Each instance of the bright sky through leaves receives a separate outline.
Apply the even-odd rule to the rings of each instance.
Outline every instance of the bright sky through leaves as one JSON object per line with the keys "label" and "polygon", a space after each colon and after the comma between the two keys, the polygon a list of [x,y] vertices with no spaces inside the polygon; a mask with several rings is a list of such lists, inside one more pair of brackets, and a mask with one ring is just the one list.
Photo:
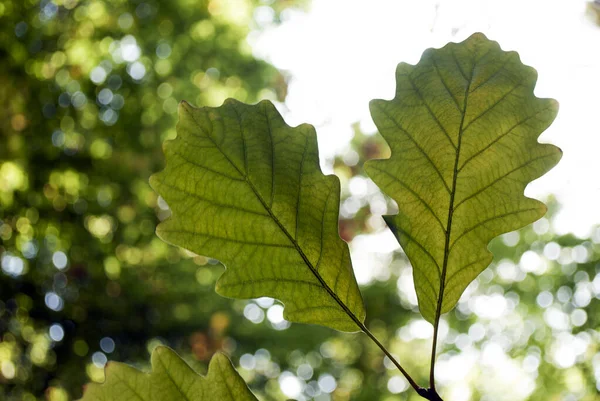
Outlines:
{"label": "bright sky through leaves", "polygon": [[[593,223],[600,221],[600,183],[589,179],[598,168],[597,156],[600,140],[596,132],[597,96],[600,91],[600,53],[594,50],[600,42],[600,28],[586,14],[587,1],[510,0],[501,2],[489,0],[447,1],[424,0],[419,1],[376,0],[367,2],[334,0],[314,0],[309,13],[289,13],[287,21],[253,41],[256,53],[289,72],[292,77],[286,106],[289,110],[285,117],[291,123],[308,122],[317,126],[322,156],[329,157],[344,150],[352,133],[350,124],[358,120],[369,131],[375,131],[367,105],[371,98],[391,98],[395,65],[400,61],[416,64],[424,48],[438,48],[451,41],[460,42],[478,30],[501,44],[503,49],[518,51],[525,64],[534,66],[539,73],[536,96],[558,98],[561,105],[559,116],[551,128],[540,137],[541,142],[552,142],[564,150],[564,156],[560,165],[528,187],[527,195],[539,198],[552,192],[565,206],[554,222],[558,232],[574,231],[584,236]],[[348,82],[352,82],[352,96],[348,96]]]}

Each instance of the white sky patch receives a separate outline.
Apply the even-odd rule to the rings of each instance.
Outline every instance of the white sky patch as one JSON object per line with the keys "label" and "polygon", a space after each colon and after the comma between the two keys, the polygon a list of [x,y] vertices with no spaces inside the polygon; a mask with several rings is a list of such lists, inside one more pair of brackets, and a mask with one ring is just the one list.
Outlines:
{"label": "white sky patch", "polygon": [[587,0],[507,0],[502,2],[489,0],[403,0],[313,0],[311,10],[307,14],[297,11],[288,13],[288,19],[281,26],[268,29],[251,40],[256,54],[291,74],[285,117],[291,125],[307,122],[317,127],[322,158],[330,158],[345,147],[352,134],[350,124],[358,120],[366,131],[375,131],[368,109],[368,101],[375,98],[391,99],[394,92],[394,72],[397,64],[402,61],[414,64],[426,48],[442,46],[450,41],[462,41],[478,30],[500,43],[503,49],[518,51],[523,62],[536,68],[540,74],[535,95],[559,100],[561,107],[555,123],[541,137],[542,141],[557,144],[564,152],[563,159],[555,169],[528,187],[527,195],[540,198],[553,192],[564,206],[553,225],[560,234],[571,231],[580,236],[588,235],[591,225],[600,222],[600,182],[596,177],[600,139],[596,119],[600,89],[600,52],[596,51],[600,38],[600,29],[585,14]]}
{"label": "white sky patch", "polygon": [[354,272],[358,283],[362,285],[367,284],[376,279],[384,281],[389,278],[389,265],[392,260],[392,251],[399,249],[398,243],[390,230],[385,230],[380,232],[368,235],[359,235],[354,238],[350,245],[351,254]]}
{"label": "white sky patch", "polygon": [[279,383],[281,391],[283,392],[285,396],[290,397],[296,398],[302,393],[303,387],[303,382],[290,372],[286,371],[279,376]]}

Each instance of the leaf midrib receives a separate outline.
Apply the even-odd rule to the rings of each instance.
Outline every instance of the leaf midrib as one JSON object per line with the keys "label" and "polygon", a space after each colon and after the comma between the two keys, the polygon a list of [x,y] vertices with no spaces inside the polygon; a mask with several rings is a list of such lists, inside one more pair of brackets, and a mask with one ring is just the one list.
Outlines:
{"label": "leaf midrib", "polygon": [[220,360],[218,358],[216,361],[215,359],[215,364],[219,370],[220,371],[223,382],[228,394],[229,394],[231,401],[235,401],[235,398],[231,388],[230,387],[228,382],[227,379],[226,371],[223,367]]}
{"label": "leaf midrib", "polygon": [[436,355],[438,331],[445,288],[445,282],[449,257],[450,241],[454,208],[454,203],[458,174],[458,168],[465,118],[468,105],[468,99],[477,61],[474,61],[470,76],[470,79],[466,77],[453,51],[452,54],[458,69],[467,82],[465,90],[464,100],[461,119],[459,127],[457,145],[455,149],[456,153],[452,181],[452,187],[450,191],[450,197],[448,213],[448,218],[445,233],[444,258],[441,271],[439,291],[434,322],[434,326],[433,341],[431,353],[430,382],[430,387],[435,393],[435,359]]}
{"label": "leaf midrib", "polygon": [[166,375],[166,376],[173,385],[174,387],[183,398],[187,401],[193,401],[179,386],[172,374],[169,368],[161,356],[160,358],[159,356],[158,360],[160,364],[161,364]]}
{"label": "leaf midrib", "polygon": [[[134,386],[130,385],[126,378],[120,377],[115,373],[113,373],[115,377],[117,377],[126,387],[132,391],[137,398],[141,401],[145,401],[147,399],[141,395]],[[105,383],[102,385],[106,385],[106,381]]]}
{"label": "leaf midrib", "polygon": [[[468,105],[468,98],[476,67],[476,62],[474,62],[471,72],[470,77],[467,81],[460,125],[459,126],[454,167],[453,170],[452,185],[450,193],[450,198],[447,223],[445,233],[444,258],[442,266],[442,270],[440,280],[440,286],[434,325],[435,332],[437,332],[443,301],[445,286],[445,282],[447,270],[450,251],[450,241],[452,230],[452,226],[454,210],[454,204],[458,175],[460,153],[466,113]],[[459,70],[461,66],[457,64]]]}
{"label": "leaf midrib", "polygon": [[[357,325],[360,329],[364,329],[364,324],[358,318],[346,305],[329,286],[324,280],[310,261],[296,240],[274,214],[258,190],[249,178],[247,172],[245,175],[221,148],[208,132],[204,131],[192,113],[186,107],[185,109],[188,113],[196,125],[205,133],[207,138],[214,144],[217,149],[243,178],[250,188],[265,210],[292,244],[306,265],[329,295],[339,304],[342,309]],[[244,132],[242,126],[241,116],[236,106],[233,106],[240,128],[240,133],[242,138],[245,166],[247,169],[247,155],[245,143]],[[268,124],[270,120],[265,113]],[[302,169],[299,174],[302,175]],[[321,237],[324,235],[321,231]],[[271,158],[274,159],[273,153]],[[274,192],[274,187],[271,191]]]}

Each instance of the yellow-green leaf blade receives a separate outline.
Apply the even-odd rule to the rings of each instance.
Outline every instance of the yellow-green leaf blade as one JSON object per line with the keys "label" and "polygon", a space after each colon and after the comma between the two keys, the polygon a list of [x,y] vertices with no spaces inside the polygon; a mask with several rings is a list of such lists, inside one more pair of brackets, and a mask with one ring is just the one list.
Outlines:
{"label": "yellow-green leaf blade", "polygon": [[194,252],[221,260],[227,269],[217,282],[217,292],[224,296],[247,299],[267,296],[279,299],[285,304],[284,317],[291,321],[323,325],[344,331],[357,331],[356,321],[364,321],[365,311],[361,295],[352,270],[348,248],[338,235],[339,182],[336,177],[323,175],[319,167],[316,135],[312,126],[289,127],[270,101],[249,106],[229,99],[219,108],[194,108],[186,103],[181,104],[177,138],[165,143],[166,169],[151,178],[151,185],[165,199],[172,211],[172,217],[160,224],[157,233],[164,240]]}
{"label": "yellow-green leaf blade", "polygon": [[233,401],[253,401],[257,400],[224,354],[218,353],[211,359],[207,375],[203,377],[194,372],[175,352],[166,347],[157,347],[152,354],[152,372],[144,373],[125,364],[112,362],[107,366],[105,382],[101,384],[93,383],[87,385],[81,401],[210,401],[214,400]]}
{"label": "yellow-green leaf blade", "polygon": [[515,52],[503,52],[497,43],[489,40],[483,34],[475,34],[462,43],[451,43],[440,49],[427,49],[417,65],[399,64],[396,75],[397,82],[396,95],[391,101],[377,100],[371,101],[371,112],[378,129],[391,148],[391,159],[369,161],[365,170],[381,188],[398,203],[399,215],[385,217],[387,222],[411,261],[421,313],[430,323],[453,307],[466,287],[493,259],[487,248],[489,241],[497,235],[520,228],[542,217],[546,210],[543,203],[523,196],[525,185],[551,169],[561,157],[561,151],[555,146],[537,143],[537,138],[551,123],[556,115],[558,106],[555,100],[536,98],[533,93],[536,80],[536,71],[523,65]]}

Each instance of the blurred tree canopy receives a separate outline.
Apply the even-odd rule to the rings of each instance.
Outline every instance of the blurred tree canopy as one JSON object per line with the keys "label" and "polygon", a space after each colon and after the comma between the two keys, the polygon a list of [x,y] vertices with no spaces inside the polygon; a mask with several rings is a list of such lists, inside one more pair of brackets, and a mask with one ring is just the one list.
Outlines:
{"label": "blurred tree canopy", "polygon": [[[127,360],[143,354],[150,339],[161,336],[170,342],[198,331],[192,347],[200,361],[209,358],[215,348],[222,348],[222,332],[228,325],[228,315],[212,315],[222,302],[204,302],[197,289],[211,291],[212,275],[205,257],[181,262],[182,253],[155,238],[156,214],[166,213],[147,183],[148,176],[162,165],[161,141],[174,133],[178,101],[185,98],[200,104],[218,104],[228,96],[251,102],[260,98],[282,98],[286,82],[274,68],[253,58],[246,38],[253,22],[254,3],[247,1],[88,1],[66,0],[62,1],[11,1],[0,4],[0,229],[2,266],[0,314],[2,376],[0,398],[12,400],[46,396],[53,400],[64,392],[76,397],[88,377],[101,378],[105,357],[95,353],[103,350],[115,358]],[[268,7],[273,19],[279,10]],[[205,336],[209,325],[215,335]]]}
{"label": "blurred tree canopy", "polygon": [[[85,381],[103,381],[103,366],[111,359],[146,367],[150,351],[159,343],[174,347],[201,373],[216,350],[227,352],[253,390],[262,400],[417,400],[406,383],[366,337],[305,325],[290,325],[281,319],[281,306],[272,300],[233,301],[216,296],[213,284],[223,268],[217,262],[164,244],[153,234],[157,222],[169,215],[168,207],[150,189],[147,178],[162,167],[161,141],[175,135],[176,107],[182,98],[198,105],[218,105],[229,96],[249,103],[265,98],[283,101],[286,91],[285,76],[266,63],[254,59],[246,39],[251,30],[278,21],[292,2],[237,0],[131,0],[3,1],[0,11],[0,399],[67,401],[79,398]],[[469,287],[458,308],[445,317],[438,378],[452,400],[596,400],[600,389],[600,229],[587,239],[553,233],[551,211],[550,216],[521,231],[504,235],[493,243],[495,262]],[[343,184],[340,234],[350,242],[363,287],[370,329],[384,341],[421,383],[427,380],[431,337],[428,324],[419,317],[409,264],[400,249],[391,253],[369,249],[369,234],[379,235],[385,229],[380,214],[393,213],[395,205],[363,176],[363,161],[390,153],[381,136],[362,133],[356,125],[354,139],[333,165]]]}

